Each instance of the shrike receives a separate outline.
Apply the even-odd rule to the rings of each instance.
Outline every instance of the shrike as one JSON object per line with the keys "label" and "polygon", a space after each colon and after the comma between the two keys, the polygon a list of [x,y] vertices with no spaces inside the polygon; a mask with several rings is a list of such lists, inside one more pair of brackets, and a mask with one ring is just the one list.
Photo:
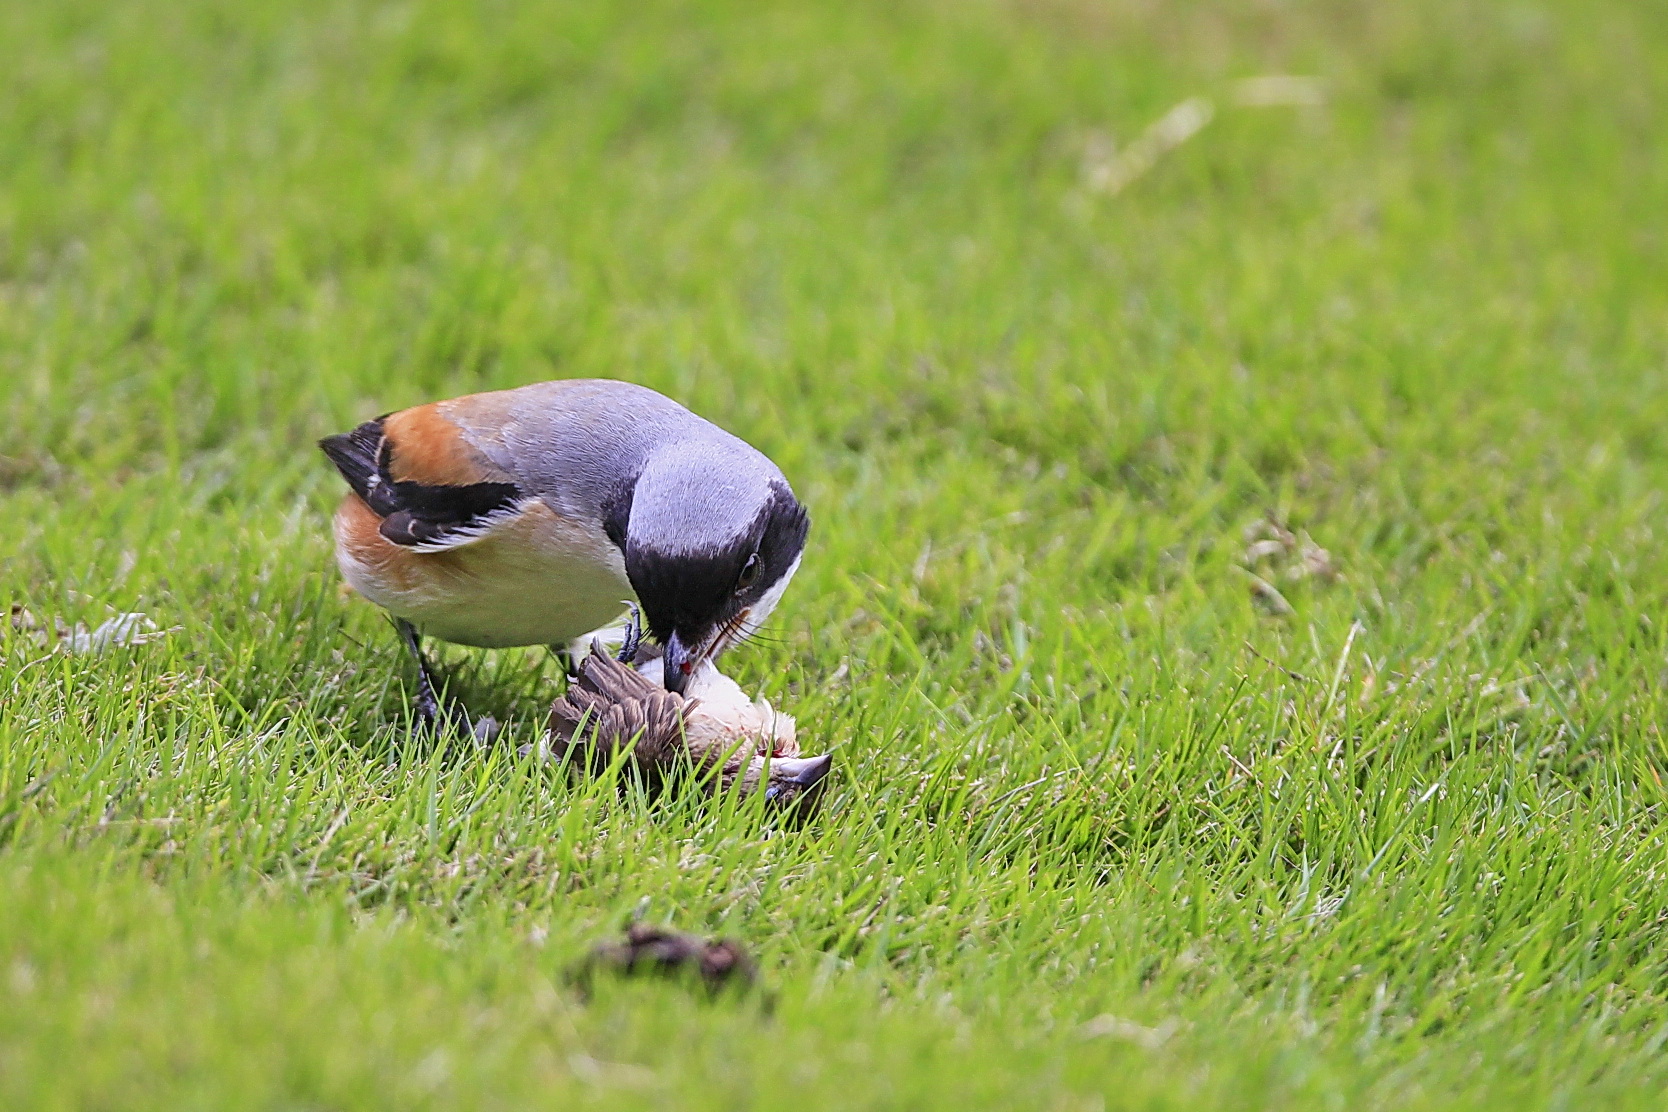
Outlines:
{"label": "shrike", "polygon": [[334,515],[336,557],[343,576],[355,590],[390,612],[419,669],[416,713],[431,724],[440,713],[433,674],[421,651],[421,635],[470,646],[566,645],[639,605],[648,634],[662,645],[664,687],[680,694],[700,666],[755,631],[775,607],[800,563],[809,519],[780,470],[761,452],[653,390],[621,381],[577,379],[547,382],[427,404],[385,415],[319,443],[352,489]]}

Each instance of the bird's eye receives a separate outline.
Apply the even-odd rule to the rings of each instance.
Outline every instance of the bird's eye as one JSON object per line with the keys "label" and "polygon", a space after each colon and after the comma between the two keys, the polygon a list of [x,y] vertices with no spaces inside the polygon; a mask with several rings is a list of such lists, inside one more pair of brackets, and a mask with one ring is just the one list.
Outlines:
{"label": "bird's eye", "polygon": [[755,553],[750,556],[739,574],[736,588],[737,592],[743,591],[749,588],[757,579],[762,567],[759,554]]}

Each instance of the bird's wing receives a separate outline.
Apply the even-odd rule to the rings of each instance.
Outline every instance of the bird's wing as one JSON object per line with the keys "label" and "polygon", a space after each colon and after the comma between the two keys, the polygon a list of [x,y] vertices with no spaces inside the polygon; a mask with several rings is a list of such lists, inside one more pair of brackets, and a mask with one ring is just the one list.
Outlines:
{"label": "bird's wing", "polygon": [[684,717],[696,704],[662,688],[632,668],[616,660],[595,642],[568,691],[553,705],[548,726],[559,753],[565,753],[571,745],[590,743],[589,755],[592,766],[605,767],[622,746],[631,746],[634,763],[645,773],[665,773],[677,754],[684,751]]}
{"label": "bird's wing", "polygon": [[382,519],[378,530],[388,541],[420,551],[440,551],[478,541],[498,525],[518,517],[525,499],[520,489],[464,441],[456,428],[430,405],[380,417],[350,431],[321,440],[319,445],[358,496]]}
{"label": "bird's wing", "polygon": [[[565,379],[531,384],[507,390],[475,394],[437,403],[435,410],[458,429],[467,445],[511,482],[545,501],[560,517],[606,520],[619,508],[622,493],[641,472],[645,458],[660,444],[728,436],[674,401],[647,388],[621,380]],[[621,537],[610,537],[619,546]]]}

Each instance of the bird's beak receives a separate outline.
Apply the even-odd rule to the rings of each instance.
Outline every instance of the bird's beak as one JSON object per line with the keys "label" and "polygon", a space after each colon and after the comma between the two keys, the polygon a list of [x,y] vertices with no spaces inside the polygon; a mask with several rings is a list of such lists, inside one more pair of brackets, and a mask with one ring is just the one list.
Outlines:
{"label": "bird's beak", "polygon": [[669,691],[682,695],[702,660],[699,646],[691,648],[677,632],[673,632],[663,646],[663,685]]}
{"label": "bird's beak", "polygon": [[784,808],[794,821],[806,819],[818,807],[832,761],[831,753],[809,758],[772,758],[769,763],[770,776],[765,791],[765,797],[768,803]]}
{"label": "bird's beak", "polygon": [[825,754],[816,757],[800,759],[779,758],[772,761],[772,768],[788,781],[805,790],[815,787],[824,779],[831,765],[832,754]]}

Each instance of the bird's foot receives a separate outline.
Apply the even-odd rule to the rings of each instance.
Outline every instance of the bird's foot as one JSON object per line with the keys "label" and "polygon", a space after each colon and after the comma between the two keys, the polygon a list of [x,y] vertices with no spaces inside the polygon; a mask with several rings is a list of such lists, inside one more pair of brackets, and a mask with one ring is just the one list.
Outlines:
{"label": "bird's foot", "polygon": [[615,658],[620,662],[629,665],[633,663],[641,647],[643,635],[640,607],[635,603],[628,603],[629,613],[626,623],[624,641]]}
{"label": "bird's foot", "polygon": [[471,738],[478,744],[487,744],[496,739],[502,727],[493,716],[486,716],[472,721],[462,703],[444,696],[442,685],[438,683],[433,666],[421,650],[420,637],[409,622],[398,620],[396,625],[401,638],[416,663],[418,675],[416,692],[412,702],[414,733],[427,733],[431,735]]}

